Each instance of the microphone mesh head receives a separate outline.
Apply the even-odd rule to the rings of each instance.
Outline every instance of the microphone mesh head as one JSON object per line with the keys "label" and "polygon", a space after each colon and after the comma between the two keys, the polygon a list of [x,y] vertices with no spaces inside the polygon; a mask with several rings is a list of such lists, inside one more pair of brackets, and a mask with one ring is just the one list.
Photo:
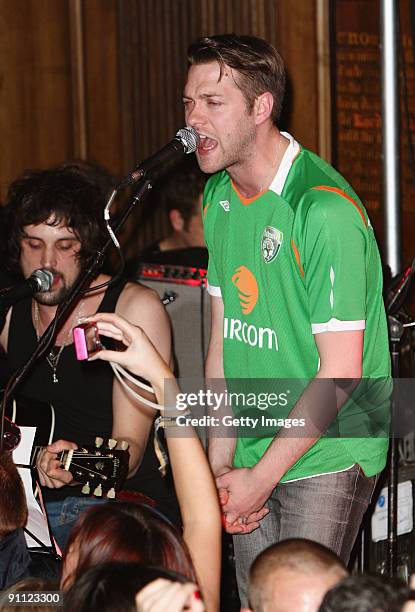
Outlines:
{"label": "microphone mesh head", "polygon": [[50,290],[52,286],[53,280],[53,274],[49,270],[45,269],[38,269],[33,272],[31,276],[36,279],[38,286],[38,292],[46,292]]}
{"label": "microphone mesh head", "polygon": [[186,127],[179,130],[176,135],[176,138],[180,140],[183,145],[185,149],[186,154],[192,153],[196,151],[199,141],[198,135],[194,129],[190,127]]}

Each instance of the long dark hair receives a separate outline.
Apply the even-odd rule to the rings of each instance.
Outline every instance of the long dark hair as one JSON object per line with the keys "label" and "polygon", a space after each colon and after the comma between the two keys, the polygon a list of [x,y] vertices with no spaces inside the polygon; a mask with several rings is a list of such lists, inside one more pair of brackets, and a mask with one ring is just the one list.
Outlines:
{"label": "long dark hair", "polygon": [[78,562],[73,574],[64,577],[63,588],[67,588],[73,581],[78,579],[89,567],[107,561],[122,561],[139,562],[145,565],[155,565],[179,572],[191,581],[196,581],[195,573],[188,549],[177,529],[150,507],[128,502],[119,502],[95,505],[81,515],[72,531],[66,547],[63,562],[63,568],[68,554],[71,550],[77,550]]}
{"label": "long dark hair", "polygon": [[101,246],[107,234],[103,217],[104,197],[100,189],[85,176],[69,167],[29,171],[10,185],[6,200],[5,216],[7,243],[7,267],[12,273],[20,272],[20,245],[24,226],[45,223],[55,226],[65,223],[73,231],[82,244],[78,256],[83,268],[87,261]]}

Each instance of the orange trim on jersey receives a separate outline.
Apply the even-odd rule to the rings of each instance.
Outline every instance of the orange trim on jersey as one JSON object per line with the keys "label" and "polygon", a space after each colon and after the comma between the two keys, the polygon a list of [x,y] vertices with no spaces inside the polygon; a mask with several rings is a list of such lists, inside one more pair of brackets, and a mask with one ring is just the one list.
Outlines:
{"label": "orange trim on jersey", "polygon": [[206,216],[207,211],[210,205],[210,203],[207,203],[203,209],[203,216]]}
{"label": "orange trim on jersey", "polygon": [[304,271],[302,267],[300,259],[300,255],[297,247],[292,238],[291,242],[294,253],[297,263],[299,267],[300,272],[303,278],[305,276]]}
{"label": "orange trim on jersey", "polygon": [[334,187],[324,186],[316,186],[311,189],[319,190],[323,190],[336,193],[341,196],[345,198],[353,204],[358,211],[361,216],[366,227],[368,226],[368,224],[363,212],[360,206],[347,194],[343,191],[339,189]]}
{"label": "orange trim on jersey", "polygon": [[231,182],[232,186],[237,194],[242,204],[246,206],[252,203],[269,190],[266,188],[250,198],[248,198],[242,195],[234,183],[232,179],[231,178]]}

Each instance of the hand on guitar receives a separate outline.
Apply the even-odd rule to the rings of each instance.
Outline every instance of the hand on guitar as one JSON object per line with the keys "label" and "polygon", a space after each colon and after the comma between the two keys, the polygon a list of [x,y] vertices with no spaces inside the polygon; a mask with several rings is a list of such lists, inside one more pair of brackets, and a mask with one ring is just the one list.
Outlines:
{"label": "hand on guitar", "polygon": [[50,488],[60,488],[71,483],[74,480],[72,474],[61,467],[60,454],[66,450],[77,450],[77,444],[64,440],[56,440],[53,444],[49,445],[40,452],[36,463],[40,482],[42,486],[46,486]]}

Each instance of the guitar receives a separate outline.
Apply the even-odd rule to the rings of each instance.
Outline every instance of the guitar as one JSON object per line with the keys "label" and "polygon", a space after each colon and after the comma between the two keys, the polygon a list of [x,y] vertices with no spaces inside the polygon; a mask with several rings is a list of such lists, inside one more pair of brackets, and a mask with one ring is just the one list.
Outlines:
{"label": "guitar", "polygon": [[[83,484],[82,493],[86,495],[92,494],[101,498],[105,493],[107,498],[114,499],[117,492],[126,478],[128,473],[129,458],[128,445],[125,441],[118,445],[117,440],[110,438],[104,446],[104,438],[96,437],[95,442],[95,447],[82,447],[76,450],[70,450],[62,451],[58,457],[64,470],[70,471],[76,481]],[[20,442],[21,432],[17,425],[5,416],[5,422],[3,440],[3,448],[8,452],[12,452]],[[40,452],[45,447],[37,446],[33,450],[30,463],[32,467],[36,467],[36,462]]]}

